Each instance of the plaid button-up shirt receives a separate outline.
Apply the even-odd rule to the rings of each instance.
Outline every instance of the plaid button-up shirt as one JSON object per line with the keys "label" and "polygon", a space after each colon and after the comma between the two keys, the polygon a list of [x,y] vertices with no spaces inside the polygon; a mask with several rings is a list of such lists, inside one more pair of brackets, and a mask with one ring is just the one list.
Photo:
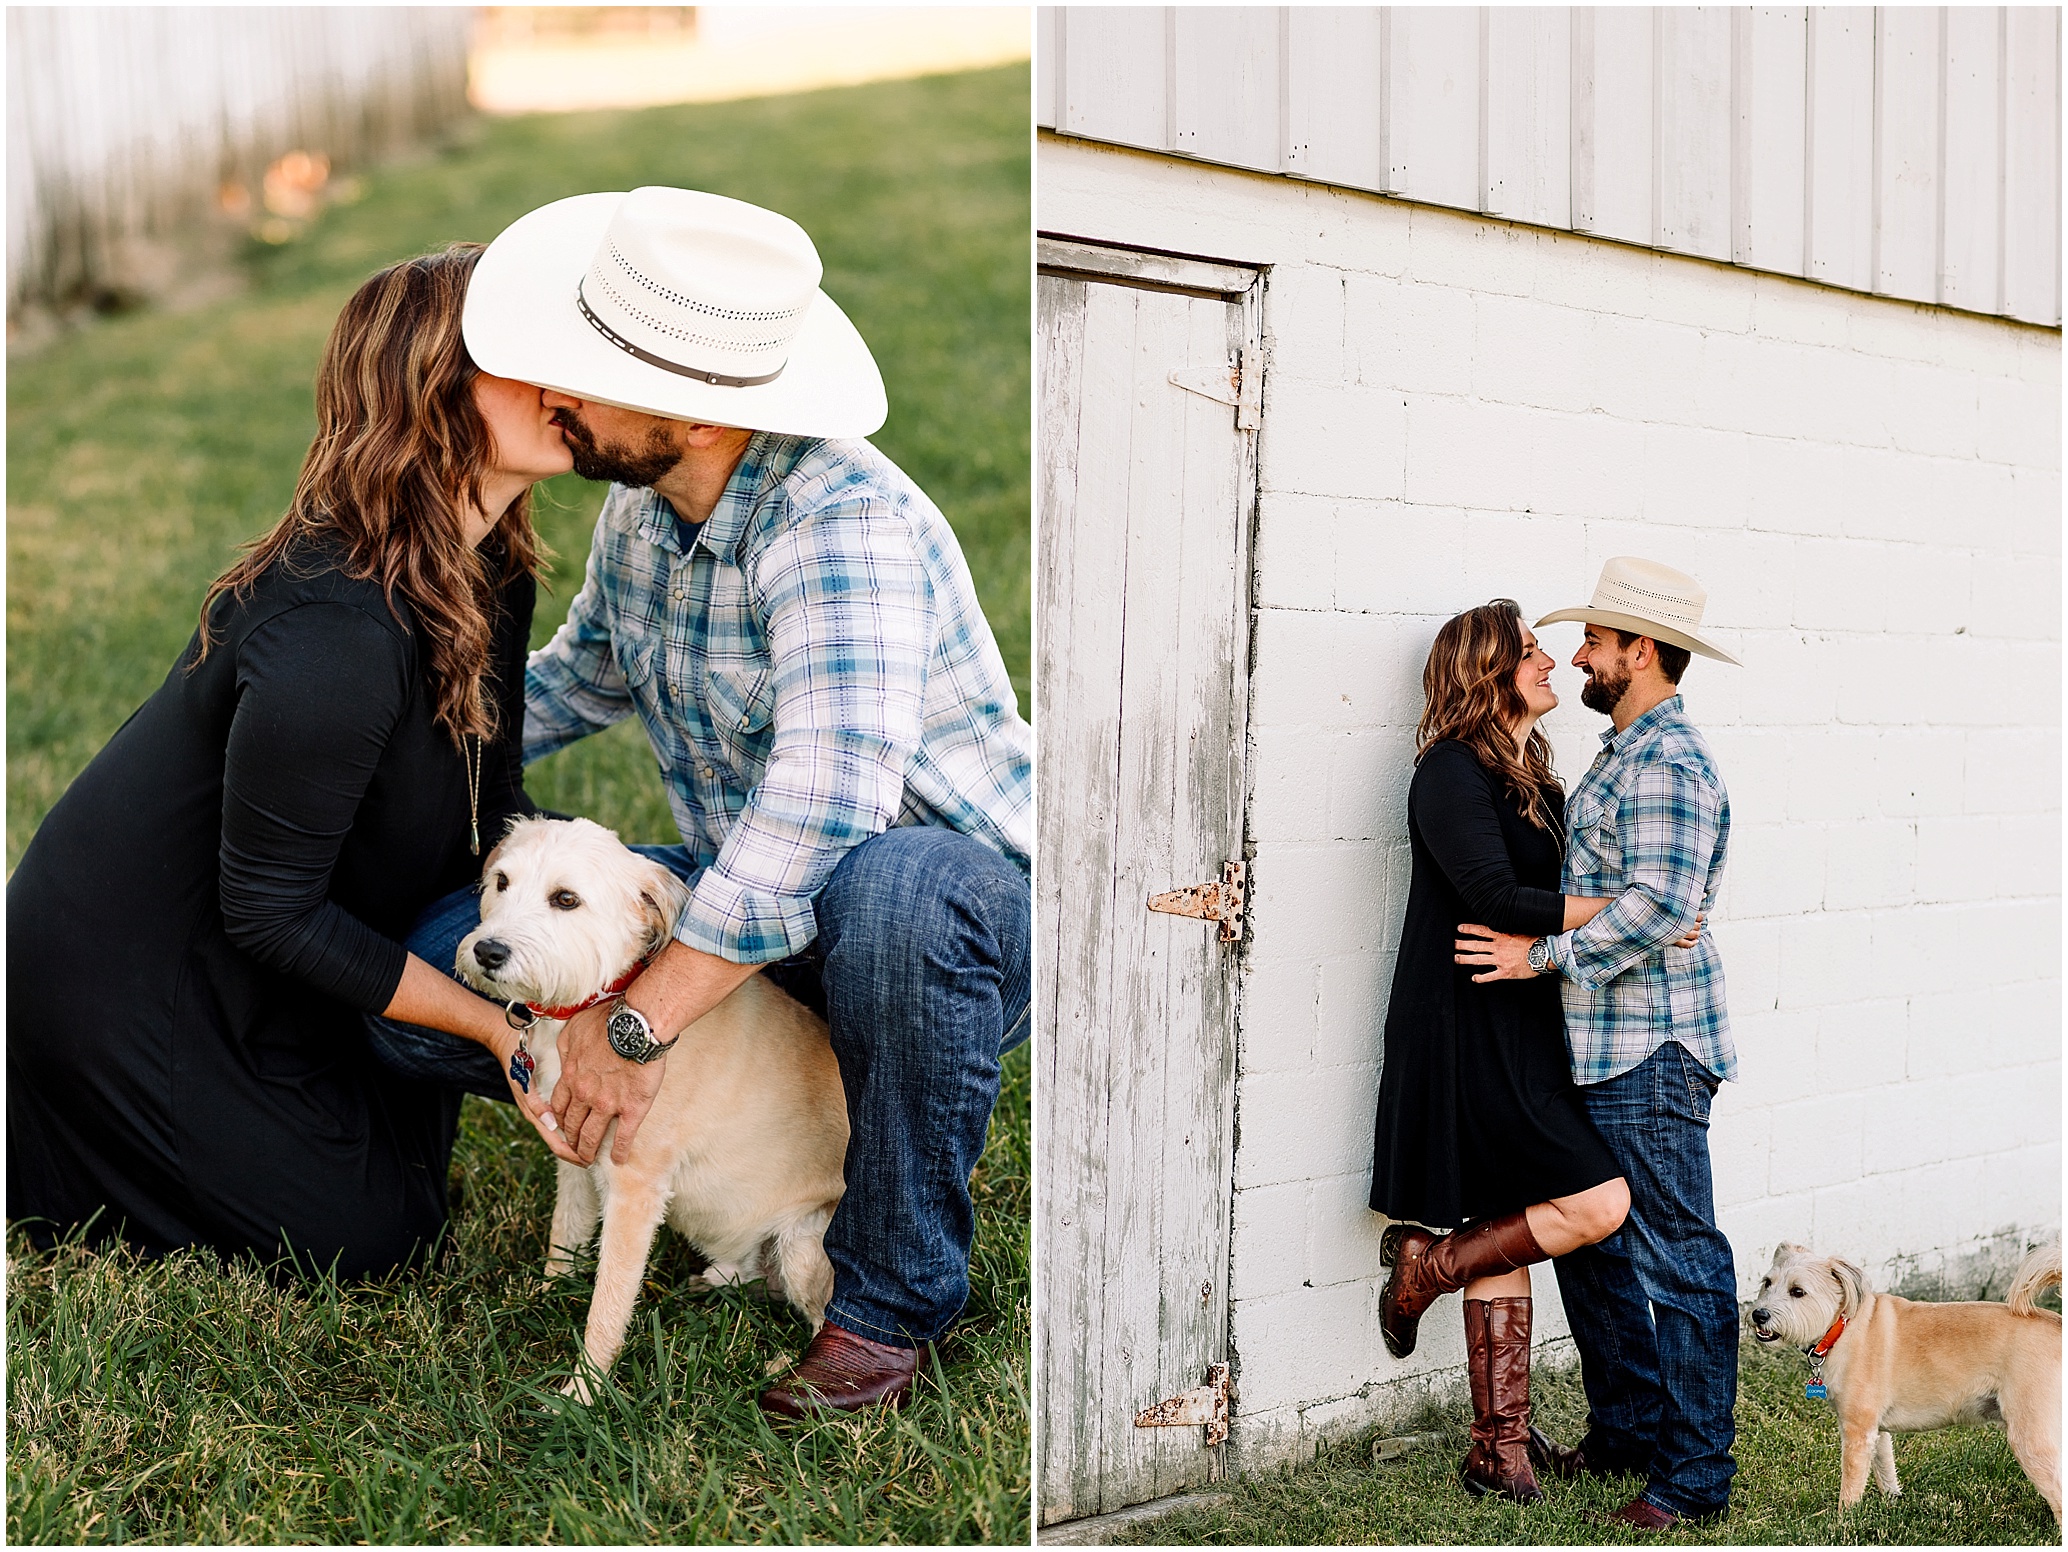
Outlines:
{"label": "plaid button-up shirt", "polygon": [[528,660],[523,760],[528,764],[637,711],[656,755],[677,829],[699,868],[676,939],[736,963],[763,963],[801,952],[817,935],[812,901],[847,850],[897,824],[940,824],[975,837],[1025,868],[1032,849],[1031,739],[957,541],[945,518],[907,476],[870,445],[756,433],[715,508],[685,551],[673,507],[651,490],[613,486],[598,520],[584,581],[558,634]]}
{"label": "plaid button-up shirt", "polygon": [[1561,977],[1567,1037],[1576,1083],[1603,1082],[1637,1066],[1667,1040],[1678,1040],[1694,1058],[1722,1079],[1736,1078],[1736,1056],[1728,1025],[1721,958],[1708,924],[1692,950],[1673,946],[1712,905],[1724,865],[1729,826],[1728,796],[1703,737],[1686,719],[1677,694],[1602,741],[1604,747],[1566,804],[1567,849],[1561,888],[1566,895],[1613,899],[1586,925],[1551,939],[1553,965]]}

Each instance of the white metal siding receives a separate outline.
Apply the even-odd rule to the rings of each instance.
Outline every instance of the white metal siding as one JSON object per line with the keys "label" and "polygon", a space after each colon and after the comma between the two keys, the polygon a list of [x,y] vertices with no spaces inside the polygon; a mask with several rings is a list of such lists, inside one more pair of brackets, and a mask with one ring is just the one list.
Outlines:
{"label": "white metal siding", "polygon": [[[1251,716],[1252,933],[1243,974],[1230,1307],[1239,1392],[1234,1462],[1248,1470],[1395,1413],[1403,1398],[1464,1362],[1455,1300],[1438,1306],[1411,1361],[1389,1359],[1375,1329],[1380,1219],[1366,1209],[1380,1036],[1408,876],[1404,810],[1423,661],[1441,618],[1496,595],[1538,612],[1585,599],[1608,555],[1639,553],[1688,569],[1709,588],[1711,625],[1747,666],[1695,662],[1686,695],[1731,788],[1733,847],[1716,921],[1743,1075],[1719,1094],[1712,1144],[1718,1210],[1742,1279],[1755,1281],[1777,1241],[1797,1240],[1857,1259],[1885,1283],[2056,1230],[2060,1199],[2060,333],[1336,189],[1045,135],[1039,148],[1042,223],[1111,242],[1267,265]],[[1605,722],[1576,703],[1570,625],[1546,628],[1566,703],[1545,722],[1568,780],[1588,766]],[[1535,1277],[1539,1335],[1564,1331],[1552,1277]]]}
{"label": "white metal siding", "polygon": [[1056,132],[1602,236],[1888,296],[2051,324],[2059,323],[2059,11],[2042,8],[1878,8],[1198,7],[1046,7],[1036,45],[1046,87],[1037,97],[1039,123]]}

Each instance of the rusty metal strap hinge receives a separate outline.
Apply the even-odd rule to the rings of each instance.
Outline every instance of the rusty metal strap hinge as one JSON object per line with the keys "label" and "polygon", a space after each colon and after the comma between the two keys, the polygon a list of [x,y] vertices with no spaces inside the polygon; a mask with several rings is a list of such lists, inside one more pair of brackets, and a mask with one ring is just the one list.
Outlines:
{"label": "rusty metal strap hinge", "polygon": [[1246,865],[1240,861],[1230,861],[1224,864],[1222,880],[1152,895],[1147,904],[1151,911],[1215,921],[1220,924],[1220,940],[1225,943],[1239,941],[1243,934]]}
{"label": "rusty metal strap hinge", "polygon": [[1261,374],[1254,363],[1245,362],[1238,351],[1229,363],[1219,366],[1175,369],[1168,374],[1170,383],[1185,390],[1236,408],[1238,428],[1246,431],[1259,428],[1261,416]]}
{"label": "rusty metal strap hinge", "polygon": [[1215,1363],[1209,1366],[1205,1384],[1158,1403],[1136,1416],[1134,1425],[1139,1428],[1203,1425],[1206,1429],[1204,1443],[1210,1448],[1225,1444],[1229,1430],[1229,1364]]}

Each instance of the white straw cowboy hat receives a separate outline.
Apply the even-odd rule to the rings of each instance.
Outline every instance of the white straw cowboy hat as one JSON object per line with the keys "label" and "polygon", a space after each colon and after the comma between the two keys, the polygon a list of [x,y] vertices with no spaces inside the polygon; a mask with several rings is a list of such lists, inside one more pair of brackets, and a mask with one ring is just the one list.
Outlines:
{"label": "white straw cowboy hat", "polygon": [[582,398],[673,419],[824,438],[860,438],[879,430],[888,412],[882,379],[866,344],[840,309],[818,288],[823,271],[813,243],[793,220],[755,205],[707,193],[651,185],[626,193],[598,193],[559,200],[521,217],[490,244],[473,272],[463,310],[463,340],[481,370]]}
{"label": "white straw cowboy hat", "polygon": [[1740,667],[1738,659],[1698,634],[1706,603],[1706,593],[1691,576],[1652,561],[1628,556],[1612,558],[1605,563],[1589,606],[1556,611],[1537,621],[1535,629],[1556,622],[1577,621],[1627,631]]}

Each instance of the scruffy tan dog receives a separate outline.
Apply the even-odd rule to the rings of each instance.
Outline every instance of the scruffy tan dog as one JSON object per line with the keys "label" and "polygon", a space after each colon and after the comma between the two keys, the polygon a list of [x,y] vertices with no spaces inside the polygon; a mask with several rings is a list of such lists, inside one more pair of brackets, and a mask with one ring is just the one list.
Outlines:
{"label": "scruffy tan dog", "polygon": [[1816,1257],[1801,1246],[1780,1246],[1750,1311],[1755,1338],[1763,1344],[1786,1340],[1810,1354],[1816,1395],[1819,1380],[1838,1416],[1841,1432],[1841,1505],[1850,1507],[1862,1499],[1870,1471],[1885,1494],[1900,1492],[1890,1434],[2001,1418],[2016,1459],[2060,1520],[2062,1317],[2033,1304],[2038,1292],[2062,1282],[2061,1249],[2057,1244],[2035,1250],[2021,1264],[2005,1302],[1924,1303],[1871,1291],[1860,1269],[1842,1259]]}
{"label": "scruffy tan dog", "polygon": [[[561,1161],[546,1274],[563,1276],[602,1223],[597,1272],[583,1346],[597,1371],[608,1371],[622,1344],[656,1231],[665,1217],[709,1262],[701,1281],[713,1286],[761,1278],[819,1329],[833,1287],[822,1236],[841,1195],[848,1124],[841,1080],[824,1021],[757,974],[689,1028],[666,1057],[662,1086],[623,1167],[610,1162],[613,1122],[588,1169]],[[550,1095],[559,1071],[556,1037],[566,1016],[624,983],[669,941],[688,892],[668,869],[625,848],[612,832],[587,820],[516,822],[484,864],[481,926],[458,945],[459,977],[498,1002],[514,1005],[513,1022],[536,1016],[526,1039],[538,1092]],[[580,1372],[562,1389],[586,1403],[590,1388]]]}

